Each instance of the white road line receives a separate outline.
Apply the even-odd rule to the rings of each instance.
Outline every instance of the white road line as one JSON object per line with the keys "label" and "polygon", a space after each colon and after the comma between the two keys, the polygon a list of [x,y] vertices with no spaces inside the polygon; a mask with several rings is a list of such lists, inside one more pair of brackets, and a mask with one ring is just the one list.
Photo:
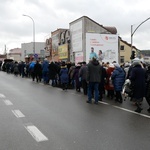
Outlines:
{"label": "white road line", "polygon": [[118,109],[122,110],[135,114],[145,117],[150,119],[150,116],[148,115],[143,114],[135,112],[135,111],[130,110],[120,107],[113,105],[112,106]]}
{"label": "white road line", "polygon": [[13,113],[17,118],[21,118],[26,116],[19,110],[12,110]]}
{"label": "white road line", "polygon": [[73,95],[78,96],[82,96],[77,93],[70,93]]}
{"label": "white road line", "polygon": [[98,102],[106,105],[110,105],[111,104],[104,102],[100,101]]}
{"label": "white road line", "polygon": [[7,105],[13,105],[13,103],[9,100],[4,100],[4,103]]}
{"label": "white road line", "polygon": [[48,139],[36,126],[30,125],[29,126],[25,126],[25,127],[27,130],[37,142],[47,141]]}
{"label": "white road line", "polygon": [[117,106],[109,104],[110,103],[102,102],[98,102],[103,104],[106,105],[110,105],[118,109],[123,110],[127,112],[129,112],[137,115],[142,116],[146,118],[149,118],[150,120],[150,116],[148,115],[143,114],[139,113],[136,112],[128,109]]}
{"label": "white road line", "polygon": [[0,98],[5,98],[5,95],[4,95],[0,93]]}
{"label": "white road line", "polygon": [[139,114],[139,115],[150,119],[150,116],[143,114]]}

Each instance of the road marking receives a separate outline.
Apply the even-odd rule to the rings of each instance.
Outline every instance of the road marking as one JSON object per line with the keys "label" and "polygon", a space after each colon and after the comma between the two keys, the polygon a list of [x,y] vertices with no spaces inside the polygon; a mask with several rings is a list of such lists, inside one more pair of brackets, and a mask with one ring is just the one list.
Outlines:
{"label": "road marking", "polygon": [[150,119],[150,116],[148,115],[143,114],[139,113],[136,112],[128,109],[123,108],[118,106],[112,105],[114,107],[118,109],[126,111],[131,113],[136,114],[140,116],[142,116]]}
{"label": "road marking", "polygon": [[125,108],[114,105],[108,104],[110,103],[102,102],[100,101],[99,103],[106,105],[110,105],[118,109],[123,110],[127,112],[129,112],[137,115],[142,116],[146,118],[149,118],[150,120],[150,116],[148,115],[143,114],[139,113],[136,112]]}
{"label": "road marking", "polygon": [[5,95],[4,95],[0,93],[0,98],[5,98]]}
{"label": "road marking", "polygon": [[17,118],[21,118],[26,116],[19,110],[12,110],[13,113]]}
{"label": "road marking", "polygon": [[139,114],[139,115],[150,119],[150,116],[143,114]]}
{"label": "road marking", "polygon": [[48,139],[36,126],[30,125],[29,126],[25,126],[25,127],[27,130],[37,142],[47,141]]}
{"label": "road marking", "polygon": [[4,103],[7,105],[13,105],[13,103],[9,100],[4,100]]}
{"label": "road marking", "polygon": [[76,93],[70,93],[73,95],[78,96],[82,96],[80,94]]}
{"label": "road marking", "polygon": [[100,101],[99,103],[101,103],[107,105],[111,105],[108,103]]}

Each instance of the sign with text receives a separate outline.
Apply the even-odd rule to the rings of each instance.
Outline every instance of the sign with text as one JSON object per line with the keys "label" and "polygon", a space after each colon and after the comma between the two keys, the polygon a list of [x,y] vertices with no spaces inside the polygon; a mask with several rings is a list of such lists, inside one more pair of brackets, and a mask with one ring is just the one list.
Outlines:
{"label": "sign with text", "polygon": [[58,55],[60,60],[67,59],[68,59],[68,44],[65,44],[58,47]]}
{"label": "sign with text", "polygon": [[110,62],[110,63],[114,61],[118,62],[118,35],[110,34],[102,34],[90,33],[86,33],[86,59],[87,63],[89,60],[89,56],[91,52],[91,47],[95,48],[94,49],[94,51],[97,55],[99,54],[99,50],[101,50],[103,55],[103,60],[101,61],[106,62]]}

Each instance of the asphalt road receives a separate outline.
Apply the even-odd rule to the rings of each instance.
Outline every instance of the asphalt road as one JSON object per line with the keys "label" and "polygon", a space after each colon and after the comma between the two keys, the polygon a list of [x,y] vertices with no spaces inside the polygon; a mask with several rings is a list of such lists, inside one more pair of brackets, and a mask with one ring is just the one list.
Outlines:
{"label": "asphalt road", "polygon": [[116,103],[112,100],[105,99],[97,105],[93,104],[86,104],[87,97],[73,90],[64,91],[59,88],[53,87],[39,83],[34,82],[30,79],[19,77],[0,71],[0,146],[0,150],[149,150],[150,144],[150,114],[145,110],[149,107],[144,100],[142,106],[144,109],[141,114],[135,113],[135,106],[128,100],[123,102],[123,104]]}

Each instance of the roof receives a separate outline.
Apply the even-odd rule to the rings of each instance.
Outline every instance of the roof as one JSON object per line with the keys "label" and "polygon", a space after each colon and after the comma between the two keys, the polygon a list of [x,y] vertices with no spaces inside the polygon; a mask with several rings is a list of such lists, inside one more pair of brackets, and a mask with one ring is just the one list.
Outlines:
{"label": "roof", "polygon": [[113,34],[117,34],[117,29],[114,27],[109,26],[104,26],[106,30],[107,28],[107,31],[111,32]]}
{"label": "roof", "polygon": [[16,48],[9,50],[9,54],[21,54],[21,49],[19,48]]}
{"label": "roof", "polygon": [[[130,47],[131,47],[131,43],[130,45],[127,41],[125,41],[121,39],[123,38],[119,37],[121,41]],[[132,45],[133,48],[137,50],[139,50],[134,46]]]}

